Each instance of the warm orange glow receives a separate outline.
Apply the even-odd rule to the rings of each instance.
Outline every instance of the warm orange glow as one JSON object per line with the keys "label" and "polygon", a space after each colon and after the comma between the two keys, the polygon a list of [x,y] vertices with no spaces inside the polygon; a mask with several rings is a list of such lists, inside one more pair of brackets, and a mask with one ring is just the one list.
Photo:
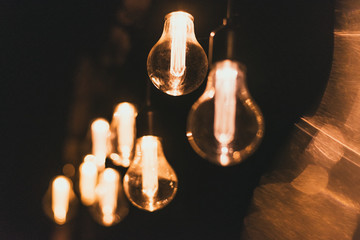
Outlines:
{"label": "warm orange glow", "polygon": [[135,128],[136,124],[135,122],[137,114],[136,108],[131,104],[127,102],[117,104],[114,114],[114,120],[116,121],[117,129],[117,136],[118,144],[117,149],[119,153],[119,159],[115,156],[111,157],[115,164],[120,165],[127,167],[130,165],[130,160],[131,154],[133,150],[136,132]]}
{"label": "warm orange glow", "polygon": [[94,163],[95,164],[96,163],[95,158],[95,156],[91,154],[89,154],[84,157],[84,162],[88,162],[89,161]]}
{"label": "warm orange glow", "polygon": [[215,95],[214,130],[214,134],[216,138],[221,144],[226,145],[232,141],[234,137],[235,129],[236,105],[236,82],[238,73],[236,68],[232,67],[231,61],[225,61],[216,71],[215,91]]}
{"label": "warm orange glow", "polygon": [[220,156],[220,164],[224,166],[227,166],[228,165],[230,160],[228,156],[228,152],[229,152],[227,147],[222,147],[221,150],[222,152]]}
{"label": "warm orange glow", "polygon": [[92,137],[92,150],[93,154],[95,157],[97,168],[102,171],[105,167],[105,163],[107,152],[107,144],[109,133],[109,123],[104,119],[97,119],[92,123],[91,127]]}
{"label": "warm orange glow", "polygon": [[71,184],[69,179],[64,176],[59,176],[54,179],[54,180],[52,184],[52,210],[54,215],[54,219],[57,224],[64,224],[66,221],[67,214],[69,205],[70,193]]}
{"label": "warm orange glow", "polygon": [[180,11],[171,13],[170,22],[170,32],[172,40],[171,41],[171,52],[170,67],[170,71],[171,75],[175,77],[182,77],[185,71],[186,53],[186,45],[187,25],[189,20],[189,14]]}
{"label": "warm orange glow", "polygon": [[142,191],[150,198],[154,196],[158,188],[158,183],[157,160],[158,156],[157,147],[157,140],[155,137],[151,136],[144,136],[142,140],[141,147],[141,151],[143,155],[142,180]]}
{"label": "warm orange glow", "polygon": [[108,226],[112,224],[115,219],[115,213],[117,206],[118,191],[119,185],[119,181],[120,177],[118,172],[111,168],[106,168],[100,176],[100,182],[97,190],[98,192],[99,204],[102,214],[103,221],[104,225]]}
{"label": "warm orange glow", "polygon": [[85,161],[87,162],[83,162],[80,166],[80,180],[79,185],[81,196],[81,200],[84,204],[88,206],[94,203],[96,196],[95,192],[97,181],[97,175],[98,173],[96,165],[93,162],[89,161]]}

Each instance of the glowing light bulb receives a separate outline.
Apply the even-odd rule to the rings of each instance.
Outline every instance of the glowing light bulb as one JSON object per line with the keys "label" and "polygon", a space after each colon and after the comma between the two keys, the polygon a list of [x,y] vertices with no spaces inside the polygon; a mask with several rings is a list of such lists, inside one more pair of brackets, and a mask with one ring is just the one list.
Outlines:
{"label": "glowing light bulb", "polygon": [[56,223],[60,224],[64,224],[66,221],[66,217],[68,210],[70,194],[70,180],[64,176],[59,176],[53,181],[52,186],[52,208],[54,215],[54,219]]}
{"label": "glowing light bulb", "polygon": [[125,199],[120,182],[120,177],[119,173],[115,170],[111,168],[105,168],[105,170],[100,174],[99,179],[99,183],[96,189],[97,201],[93,208],[93,215],[97,221],[101,224],[105,226],[111,226],[125,218],[128,213],[128,206]]}
{"label": "glowing light bulb", "polygon": [[205,78],[208,67],[207,57],[204,51],[196,39],[194,31],[193,17],[190,14],[180,11],[170,13],[165,16],[165,20],[164,29],[161,37],[151,50],[148,57],[147,64],[147,68],[150,79],[157,88],[170,95],[177,96],[187,94],[193,91],[199,87]]}
{"label": "glowing light bulb", "polygon": [[124,178],[124,190],[128,198],[133,204],[141,209],[152,212],[166,206],[173,199],[177,189],[177,177],[174,171],[168,163],[163,153],[161,143],[159,137],[149,135],[141,137],[137,141],[134,161],[130,166]]}
{"label": "glowing light bulb", "polygon": [[125,102],[117,105],[113,115],[113,119],[111,123],[111,127],[112,141],[113,149],[110,157],[116,165],[120,165],[124,167],[129,167],[131,161],[133,157],[134,147],[135,143],[136,129],[136,121],[137,111],[134,105],[130,103]]}
{"label": "glowing light bulb", "polygon": [[245,79],[245,74],[243,68],[239,63],[229,60],[225,60],[215,64],[209,75],[206,89],[202,96],[195,102],[190,111],[187,124],[187,136],[190,143],[193,148],[200,156],[220,165],[227,166],[241,162],[254,152],[260,143],[264,133],[264,123],[262,113],[250,95],[247,89]]}
{"label": "glowing light bulb", "polygon": [[50,182],[49,187],[46,193],[43,198],[43,209],[46,215],[57,224],[62,225],[69,221],[75,214],[77,205],[77,200],[75,195],[73,191],[72,184],[71,180],[67,177],[63,175],[58,175]]}
{"label": "glowing light bulb", "polygon": [[93,204],[95,202],[96,198],[95,192],[97,181],[98,172],[95,163],[91,161],[86,161],[81,164],[79,169],[80,171],[80,178],[79,185],[81,196],[81,200],[83,204],[88,206]]}
{"label": "glowing light bulb", "polygon": [[108,138],[110,133],[109,128],[109,123],[104,119],[97,119],[92,123],[91,127],[92,139],[92,151],[95,158],[96,165],[99,171],[103,170],[105,167],[105,162],[108,150],[107,141],[108,143]]}

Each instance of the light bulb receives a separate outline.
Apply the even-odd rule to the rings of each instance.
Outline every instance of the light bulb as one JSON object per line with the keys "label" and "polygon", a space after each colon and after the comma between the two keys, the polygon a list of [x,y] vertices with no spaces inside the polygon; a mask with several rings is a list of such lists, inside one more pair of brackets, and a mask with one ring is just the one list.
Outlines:
{"label": "light bulb", "polygon": [[137,140],[135,155],[133,162],[130,166],[124,178],[124,190],[128,198],[133,204],[141,209],[152,212],[165,206],[173,199],[177,189],[177,184],[178,182],[176,174],[167,161],[163,153],[160,139],[155,136],[148,135],[142,137]]}
{"label": "light bulb", "polygon": [[105,226],[110,226],[115,224],[122,220],[127,216],[128,212],[128,205],[125,198],[120,181],[120,177],[119,173],[115,170],[111,168],[106,168],[99,176],[99,182],[96,191],[97,200],[95,204],[91,207],[92,214],[96,221]]}
{"label": "light bulb", "polygon": [[170,95],[177,96],[187,94],[198,88],[206,77],[208,66],[207,56],[195,37],[193,19],[191,15],[185,12],[179,11],[170,13],[165,16],[165,20],[164,29],[161,37],[158,42],[154,45],[149,54],[147,61],[147,68],[149,77],[155,86],[162,91]]}
{"label": "light bulb", "polygon": [[112,150],[110,155],[109,155],[115,165],[126,167],[129,167],[131,161],[133,157],[134,147],[135,143],[136,129],[136,121],[137,111],[134,105],[130,103],[124,102],[117,105],[114,112],[113,117],[111,124],[111,134]]}
{"label": "light bulb", "polygon": [[99,118],[94,121],[91,125],[92,147],[92,152],[95,157],[95,162],[97,167],[99,171],[102,171],[105,167],[105,162],[108,150],[108,138],[110,133],[109,128],[109,123],[104,119]]}
{"label": "light bulb", "polygon": [[95,191],[97,183],[98,171],[95,163],[87,160],[83,162],[80,166],[79,170],[80,174],[79,187],[81,196],[81,200],[83,204],[87,206],[91,205],[95,202],[96,198]]}
{"label": "light bulb", "polygon": [[262,113],[250,95],[246,86],[244,68],[237,62],[228,60],[224,60],[215,64],[209,74],[207,86],[202,96],[195,102],[190,111],[187,124],[187,137],[192,147],[200,156],[220,165],[227,166],[241,162],[254,152],[260,143],[264,133],[264,123]]}
{"label": "light bulb", "polygon": [[43,204],[44,210],[48,217],[52,219],[56,224],[62,225],[66,223],[74,214],[76,206],[76,198],[72,188],[72,183],[70,179],[62,175],[58,175],[51,182],[47,191],[43,199]]}

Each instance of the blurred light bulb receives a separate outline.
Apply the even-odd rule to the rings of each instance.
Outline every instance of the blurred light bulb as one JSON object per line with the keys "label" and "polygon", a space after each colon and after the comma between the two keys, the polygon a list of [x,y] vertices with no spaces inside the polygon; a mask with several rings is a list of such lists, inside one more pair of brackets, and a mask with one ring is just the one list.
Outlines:
{"label": "blurred light bulb", "polygon": [[264,133],[264,123],[262,113],[248,92],[245,80],[245,74],[243,68],[239,63],[229,60],[225,60],[215,64],[214,68],[210,72],[206,89],[202,96],[195,102],[190,111],[187,124],[187,136],[190,143],[193,148],[200,156],[220,165],[225,166],[236,164],[242,161],[252,154],[260,143]]}
{"label": "blurred light bulb", "polygon": [[93,205],[93,215],[97,221],[101,224],[105,226],[110,226],[115,224],[124,219],[128,212],[128,206],[126,202],[125,197],[120,184],[120,177],[119,173],[115,170],[111,168],[105,168],[105,170],[100,174],[99,179],[99,183],[96,189],[97,201],[95,205]]}
{"label": "blurred light bulb", "polygon": [[170,95],[177,96],[187,94],[193,91],[199,87],[205,78],[207,72],[208,66],[207,56],[195,37],[193,19],[191,15],[185,12],[179,11],[170,13],[165,16],[165,20],[164,29],[161,37],[151,50],[148,57],[147,64],[147,68],[150,79],[157,88]]}
{"label": "blurred light bulb", "polygon": [[124,190],[129,200],[136,206],[142,209],[152,212],[166,206],[173,198],[177,190],[177,177],[174,171],[168,163],[163,153],[161,143],[158,137],[149,135],[141,137],[137,141],[134,161],[130,166],[124,178]]}
{"label": "blurred light bulb", "polygon": [[68,210],[70,194],[70,182],[67,178],[63,176],[56,177],[52,184],[52,208],[54,215],[55,222],[59,224],[64,224],[66,220],[66,217]]}
{"label": "blurred light bulb", "polygon": [[90,161],[84,161],[80,166],[79,170],[80,174],[79,187],[81,196],[81,200],[83,204],[88,206],[93,204],[95,202],[96,198],[95,191],[97,183],[97,179],[98,173],[97,168],[94,162]]}
{"label": "blurred light bulb", "polygon": [[52,180],[48,189],[43,199],[43,204],[44,210],[48,217],[55,221],[56,224],[62,225],[66,223],[74,214],[76,205],[76,200],[75,195],[72,188],[72,183],[70,179],[62,175],[59,175]]}
{"label": "blurred light bulb", "polygon": [[92,143],[92,152],[95,157],[95,159],[96,165],[99,171],[103,170],[105,167],[105,162],[108,150],[108,146],[107,146],[109,134],[109,123],[104,119],[99,118],[101,119],[97,119],[92,123],[91,127]]}
{"label": "blurred light bulb", "polygon": [[129,167],[131,161],[133,157],[133,152],[135,143],[136,129],[136,121],[137,111],[134,105],[130,103],[125,102],[117,105],[117,106],[114,112],[113,117],[111,124],[111,129],[112,151],[110,157],[113,161],[115,165],[120,165],[124,167]]}

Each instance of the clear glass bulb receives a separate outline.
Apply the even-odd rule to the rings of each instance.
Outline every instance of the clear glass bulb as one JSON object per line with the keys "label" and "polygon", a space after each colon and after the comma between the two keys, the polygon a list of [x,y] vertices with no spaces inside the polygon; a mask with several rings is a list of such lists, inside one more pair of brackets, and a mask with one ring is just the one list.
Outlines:
{"label": "clear glass bulb", "polygon": [[152,212],[166,206],[174,197],[177,190],[177,184],[178,182],[176,174],[167,161],[163,153],[161,142],[159,138],[155,136],[148,135],[140,138],[137,141],[135,153],[135,157],[124,178],[124,187],[125,193],[130,201],[136,206],[142,209]]}
{"label": "clear glass bulb", "polygon": [[194,31],[193,17],[190,14],[180,11],[170,13],[165,16],[165,20],[164,29],[161,37],[158,42],[154,45],[149,54],[147,61],[147,68],[149,77],[155,86],[162,91],[170,95],[177,96],[187,94],[198,88],[206,77],[208,66],[208,62],[207,57],[203,49],[196,39]]}
{"label": "clear glass bulb", "polygon": [[72,181],[68,178],[62,175],[58,175],[50,183],[49,187],[43,199],[43,207],[46,215],[56,223],[62,225],[69,221],[73,217],[76,210],[77,201],[75,195],[73,191]]}
{"label": "clear glass bulb", "polygon": [[99,176],[99,180],[98,184],[96,188],[96,201],[91,208],[91,212],[95,220],[102,225],[107,226],[111,226],[119,222],[124,219],[127,215],[129,211],[128,206],[122,187],[120,179],[120,174],[114,169],[110,168],[106,168]]}
{"label": "clear glass bulb", "polygon": [[187,137],[192,147],[200,156],[220,165],[227,166],[241,162],[254,152],[260,143],[264,133],[264,122],[262,114],[260,110],[250,95],[246,86],[244,68],[237,62],[225,60],[215,64],[209,74],[207,86],[202,96],[195,102],[190,111],[187,124]]}
{"label": "clear glass bulb", "polygon": [[112,160],[115,165],[126,167],[129,167],[130,162],[133,158],[134,152],[134,148],[136,136],[136,123],[137,111],[134,105],[128,102],[124,102],[117,105],[114,112],[113,117],[111,124],[111,146],[112,150],[109,156]]}

